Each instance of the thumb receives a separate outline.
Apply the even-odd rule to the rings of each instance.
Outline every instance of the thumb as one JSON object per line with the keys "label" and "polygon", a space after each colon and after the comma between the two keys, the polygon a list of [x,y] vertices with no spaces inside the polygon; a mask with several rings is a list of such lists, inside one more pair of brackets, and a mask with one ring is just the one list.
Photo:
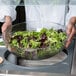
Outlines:
{"label": "thumb", "polygon": [[71,32],[70,35],[69,35],[67,40],[66,43],[65,47],[67,48],[70,44],[72,40],[75,33],[75,28],[73,27]]}

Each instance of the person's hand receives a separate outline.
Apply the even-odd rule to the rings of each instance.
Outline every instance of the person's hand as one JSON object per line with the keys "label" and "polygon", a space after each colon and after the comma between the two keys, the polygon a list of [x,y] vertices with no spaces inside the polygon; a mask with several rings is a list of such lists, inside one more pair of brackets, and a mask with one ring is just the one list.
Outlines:
{"label": "person's hand", "polygon": [[4,25],[3,23],[1,30],[2,30],[3,41],[4,40],[6,47],[8,47],[8,43],[10,39],[10,34],[12,27],[12,22],[10,17],[8,16],[6,16],[5,19]]}
{"label": "person's hand", "polygon": [[3,34],[4,33],[5,33],[9,26],[10,28],[12,24],[11,18],[8,16],[6,16],[5,19],[5,21],[1,28]]}
{"label": "person's hand", "polygon": [[66,49],[70,44],[73,38],[76,33],[76,28],[75,27],[76,21],[76,17],[72,17],[69,21],[69,23],[68,23],[66,31],[68,38],[66,42],[66,47],[65,45]]}

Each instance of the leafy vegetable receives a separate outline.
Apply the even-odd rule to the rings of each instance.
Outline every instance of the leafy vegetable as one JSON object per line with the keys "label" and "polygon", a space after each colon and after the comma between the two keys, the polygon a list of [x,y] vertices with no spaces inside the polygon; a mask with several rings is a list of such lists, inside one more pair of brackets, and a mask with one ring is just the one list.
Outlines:
{"label": "leafy vegetable", "polygon": [[0,41],[0,46],[1,46],[6,44],[2,41],[1,43]]}
{"label": "leafy vegetable", "polygon": [[[59,52],[59,50],[63,45],[64,47],[64,41],[66,38],[66,33],[64,32],[60,29],[59,30],[49,29],[43,28],[43,30],[42,28],[40,32],[32,31],[21,31],[15,32],[11,38],[10,42],[10,46],[13,47],[17,47],[18,49],[14,52],[18,54],[19,52],[19,56],[24,57],[28,56],[25,54],[23,54],[27,51],[25,50],[30,48],[31,49],[38,49],[37,52],[38,57],[40,57],[40,58],[44,56],[45,57],[46,56],[50,56],[52,54],[53,56],[53,53],[58,52]],[[30,53],[29,52],[29,56],[31,57],[34,56]],[[21,56],[24,55],[26,56]],[[32,51],[28,51],[30,52]],[[41,49],[43,50],[40,50]]]}

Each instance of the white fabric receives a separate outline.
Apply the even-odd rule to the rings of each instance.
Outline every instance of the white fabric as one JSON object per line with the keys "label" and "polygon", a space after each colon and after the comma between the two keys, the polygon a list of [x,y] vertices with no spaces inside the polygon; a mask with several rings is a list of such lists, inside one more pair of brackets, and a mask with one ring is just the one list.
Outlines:
{"label": "white fabric", "polygon": [[[32,29],[36,30],[43,27],[49,28],[53,27],[57,29],[59,28],[63,28],[64,30],[65,26],[62,26],[64,25],[64,21],[65,9],[65,5],[63,4],[58,4],[60,5],[56,4],[58,5],[54,4],[56,5],[52,4],[40,4],[39,5],[40,1],[41,0],[34,0],[36,4],[32,4],[31,1],[32,3],[33,0],[30,0],[29,1],[30,3],[27,3],[29,4],[25,3],[26,5],[25,4],[26,16],[26,22],[28,23],[27,28],[27,29],[31,30]],[[54,26],[54,24],[52,25],[50,25],[50,22],[54,22],[60,24],[62,25]],[[37,1],[38,5],[36,3]],[[48,3],[48,0],[47,1],[47,3]],[[42,3],[42,0],[41,1]],[[50,1],[51,3],[51,0]]]}
{"label": "white fabric", "polygon": [[13,22],[16,18],[16,9],[15,11],[16,6],[19,2],[19,0],[6,0],[8,1],[4,0],[0,0],[0,22],[4,22],[5,21],[4,17],[5,19],[5,16],[10,16]]}
{"label": "white fabric", "polygon": [[69,13],[67,14],[66,21],[66,26],[68,23],[70,18],[72,17],[76,17],[76,5],[69,5]]}
{"label": "white fabric", "polygon": [[0,6],[0,22],[4,22],[5,20],[5,16],[10,16],[13,22],[16,18],[16,11],[12,9],[16,9],[13,7],[8,5],[6,6],[2,5],[4,6]]}

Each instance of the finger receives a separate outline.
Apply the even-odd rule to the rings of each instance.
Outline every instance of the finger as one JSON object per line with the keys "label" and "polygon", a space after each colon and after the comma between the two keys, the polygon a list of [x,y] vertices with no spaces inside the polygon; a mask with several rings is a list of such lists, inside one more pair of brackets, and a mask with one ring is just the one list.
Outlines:
{"label": "finger", "polygon": [[67,35],[70,35],[71,32],[73,27],[70,23],[69,25],[68,23],[66,31]]}
{"label": "finger", "polygon": [[68,48],[71,42],[72,41],[67,41],[65,47],[66,48]]}
{"label": "finger", "polygon": [[3,34],[5,32],[8,26],[9,25],[7,25],[4,23],[1,28]]}
{"label": "finger", "polygon": [[72,40],[75,33],[75,28],[73,27],[70,34],[68,38],[68,41],[71,41]]}
{"label": "finger", "polygon": [[66,42],[65,48],[66,47],[67,48],[70,44],[72,40],[75,33],[75,28],[73,26],[73,28],[70,35],[69,36],[67,41]]}

